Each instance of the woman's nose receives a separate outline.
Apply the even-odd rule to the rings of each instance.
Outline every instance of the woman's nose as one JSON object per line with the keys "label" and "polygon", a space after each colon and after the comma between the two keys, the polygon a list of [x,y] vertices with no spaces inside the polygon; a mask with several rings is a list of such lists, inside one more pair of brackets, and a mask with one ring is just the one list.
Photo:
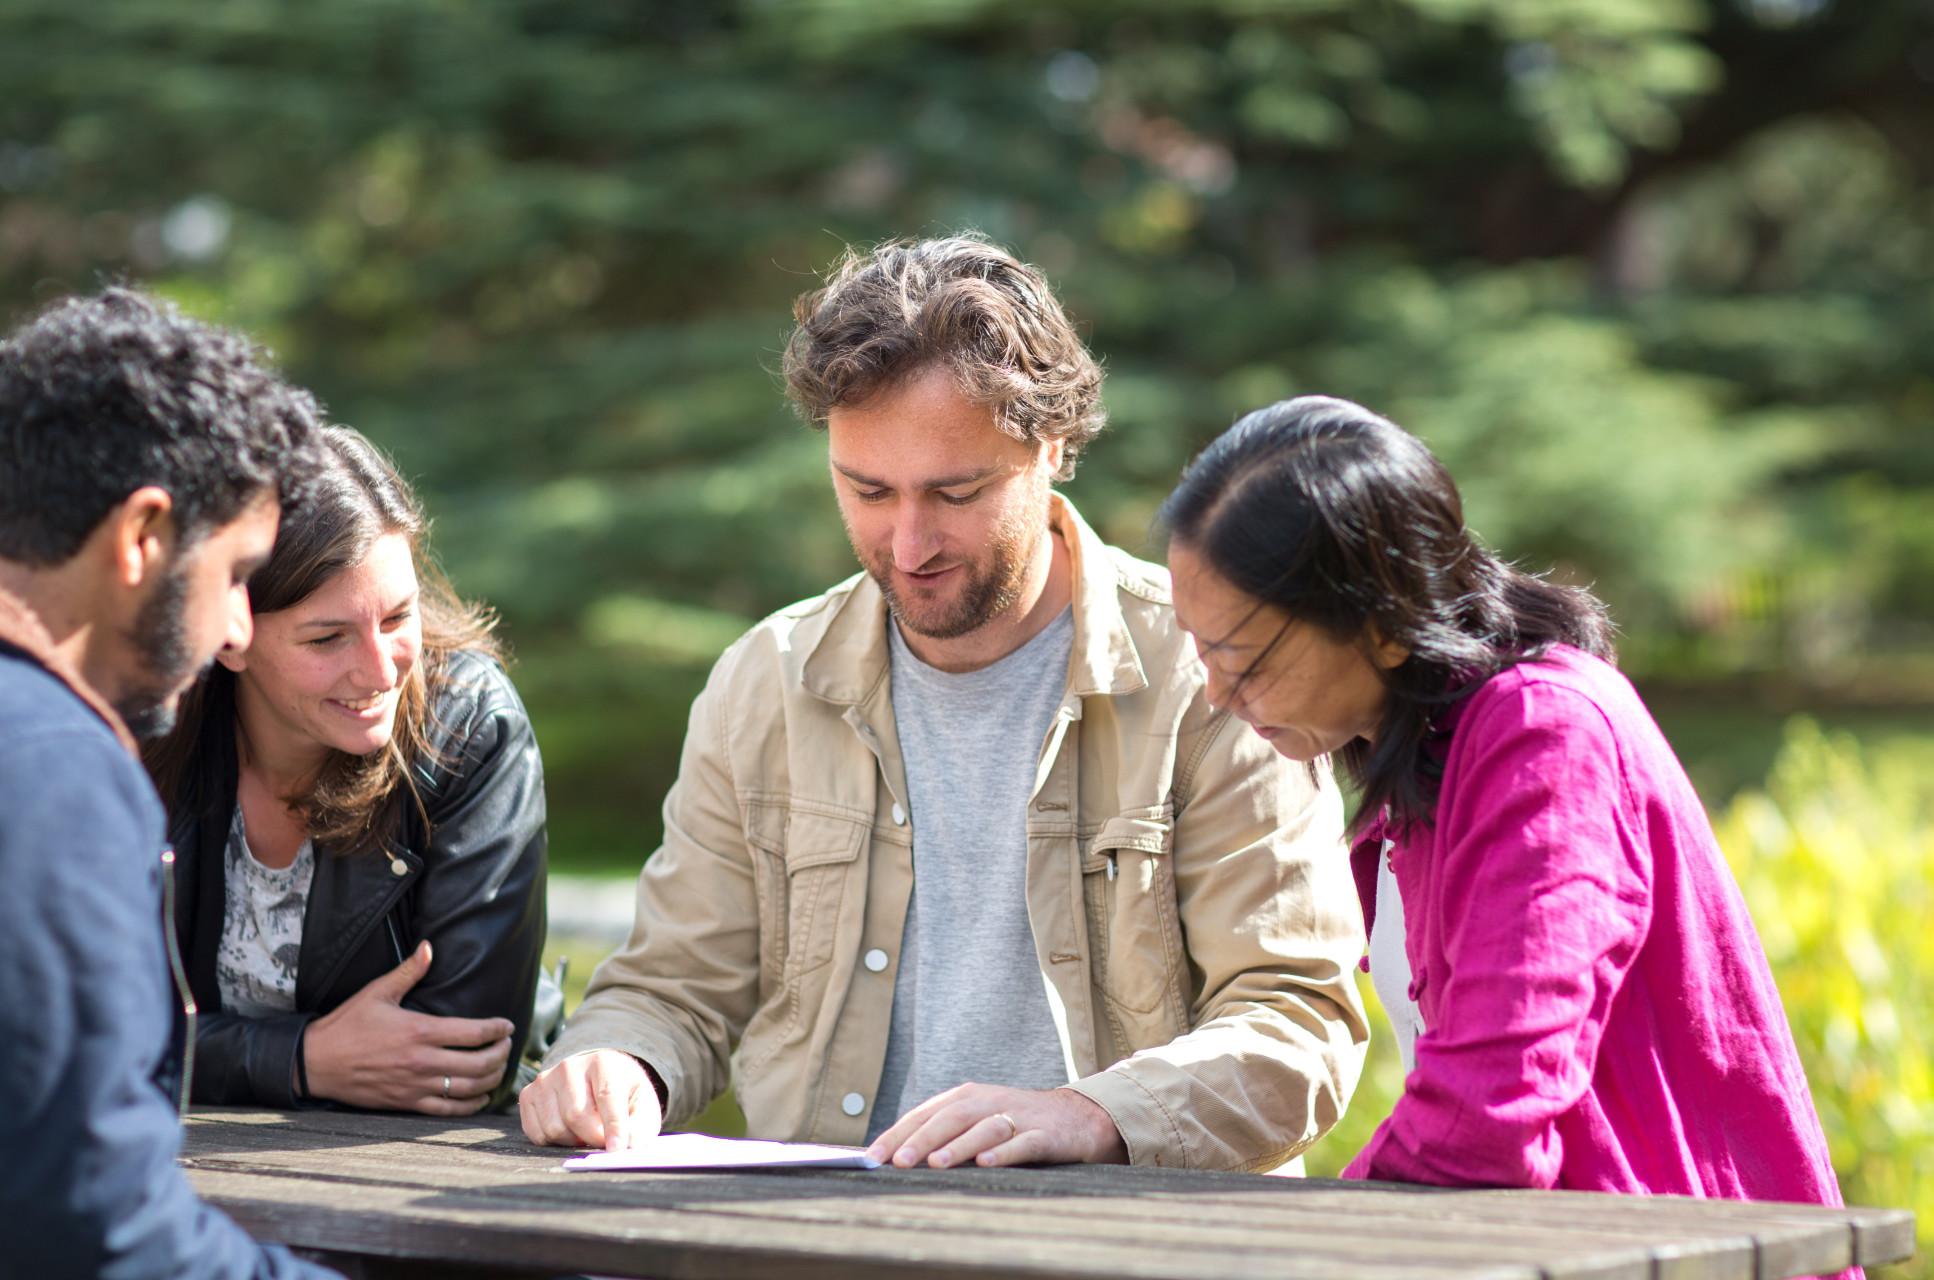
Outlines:
{"label": "woman's nose", "polygon": [[363,665],[367,678],[377,691],[387,691],[397,684],[399,665],[389,638],[379,633],[370,637],[363,647]]}

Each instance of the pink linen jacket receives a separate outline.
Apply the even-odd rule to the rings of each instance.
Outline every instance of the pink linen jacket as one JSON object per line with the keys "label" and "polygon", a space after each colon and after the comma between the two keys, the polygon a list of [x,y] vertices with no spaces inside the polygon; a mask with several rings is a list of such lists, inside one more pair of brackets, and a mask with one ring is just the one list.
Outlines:
{"label": "pink linen jacket", "polygon": [[[1491,679],[1455,711],[1435,825],[1397,833],[1391,861],[1405,908],[1405,948],[1424,1025],[1402,1099],[1343,1176],[1446,1185],[1516,1186],[1841,1204],[1839,1189],[1778,992],[1749,913],[1683,769],[1631,685],[1609,664],[1564,646]],[[1375,864],[1385,832],[1373,829],[1353,855],[1367,918],[1374,909]]]}

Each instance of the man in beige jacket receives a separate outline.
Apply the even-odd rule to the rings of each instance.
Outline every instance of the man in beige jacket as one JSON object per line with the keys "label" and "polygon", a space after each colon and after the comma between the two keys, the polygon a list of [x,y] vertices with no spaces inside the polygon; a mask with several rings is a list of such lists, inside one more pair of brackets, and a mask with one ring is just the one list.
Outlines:
{"label": "man in beige jacket", "polygon": [[585,1000],[520,1103],[532,1141],[623,1148],[691,1118],[728,1086],[735,1044],[738,1092],[752,1137],[862,1145],[896,1166],[1101,1161],[1260,1171],[1284,1164],[1333,1125],[1356,1083],[1368,1034],[1352,973],[1362,949],[1361,919],[1341,842],[1343,806],[1327,769],[1292,764],[1206,702],[1203,670],[1174,619],[1166,572],[1105,545],[1051,486],[1100,427],[1099,373],[1040,275],[982,240],[958,237],[849,255],[824,288],[801,299],[785,365],[789,395],[828,435],[833,485],[864,574],[763,621],[721,658],[693,709],[678,780],[665,803],[665,843],[642,870],[632,940],[595,972]]}

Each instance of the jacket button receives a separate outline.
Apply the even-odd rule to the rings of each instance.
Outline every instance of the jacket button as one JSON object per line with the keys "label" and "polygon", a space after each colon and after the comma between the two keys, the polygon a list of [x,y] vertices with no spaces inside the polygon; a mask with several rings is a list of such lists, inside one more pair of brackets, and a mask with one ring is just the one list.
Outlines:
{"label": "jacket button", "polygon": [[906,814],[904,809],[900,803],[896,802],[892,805],[891,814],[893,820],[896,825],[905,825],[906,821]]}
{"label": "jacket button", "polygon": [[393,874],[400,877],[408,874],[409,869],[408,864],[400,858],[393,858],[390,863],[389,866]]}
{"label": "jacket button", "polygon": [[864,1111],[866,1103],[864,1098],[858,1093],[849,1093],[841,1100],[841,1109],[847,1116],[858,1116]]}
{"label": "jacket button", "polygon": [[863,962],[868,971],[879,972],[885,969],[889,963],[889,957],[885,951],[878,948],[867,950],[863,957]]}

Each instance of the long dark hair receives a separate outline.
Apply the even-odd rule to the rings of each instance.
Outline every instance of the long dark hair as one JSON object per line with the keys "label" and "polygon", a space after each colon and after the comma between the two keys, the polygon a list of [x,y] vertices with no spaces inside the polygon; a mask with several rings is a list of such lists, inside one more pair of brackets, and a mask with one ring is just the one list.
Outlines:
{"label": "long dark hair", "polygon": [[1465,527],[1458,490],[1443,465],[1422,442],[1392,423],[1347,400],[1307,395],[1244,416],[1196,458],[1160,511],[1171,537],[1204,558],[1218,574],[1261,604],[1273,605],[1341,641],[1367,643],[1372,631],[1407,648],[1408,659],[1381,673],[1389,694],[1374,737],[1350,742],[1339,754],[1361,791],[1358,828],[1387,810],[1396,824],[1431,821],[1441,780],[1442,755],[1430,747],[1443,713],[1500,671],[1563,643],[1611,661],[1612,629],[1603,605],[1587,591],[1542,580],[1501,561]]}
{"label": "long dark hair", "polygon": [[[354,429],[334,425],[320,433],[327,464],[301,505],[284,517],[269,561],[249,581],[252,613],[274,613],[298,605],[341,571],[362,563],[379,537],[400,533],[409,541],[419,586],[422,651],[400,690],[394,730],[386,748],[361,756],[334,750],[302,793],[281,798],[303,814],[310,837],[334,853],[355,853],[393,847],[409,804],[422,813],[414,772],[435,764],[433,709],[452,654],[464,649],[503,659],[492,611],[461,600],[423,546],[427,522],[417,496],[384,454]],[[244,762],[249,750],[236,717],[235,674],[217,664],[183,698],[175,730],[145,747],[144,758],[160,795],[172,806],[209,731],[233,733]]]}

